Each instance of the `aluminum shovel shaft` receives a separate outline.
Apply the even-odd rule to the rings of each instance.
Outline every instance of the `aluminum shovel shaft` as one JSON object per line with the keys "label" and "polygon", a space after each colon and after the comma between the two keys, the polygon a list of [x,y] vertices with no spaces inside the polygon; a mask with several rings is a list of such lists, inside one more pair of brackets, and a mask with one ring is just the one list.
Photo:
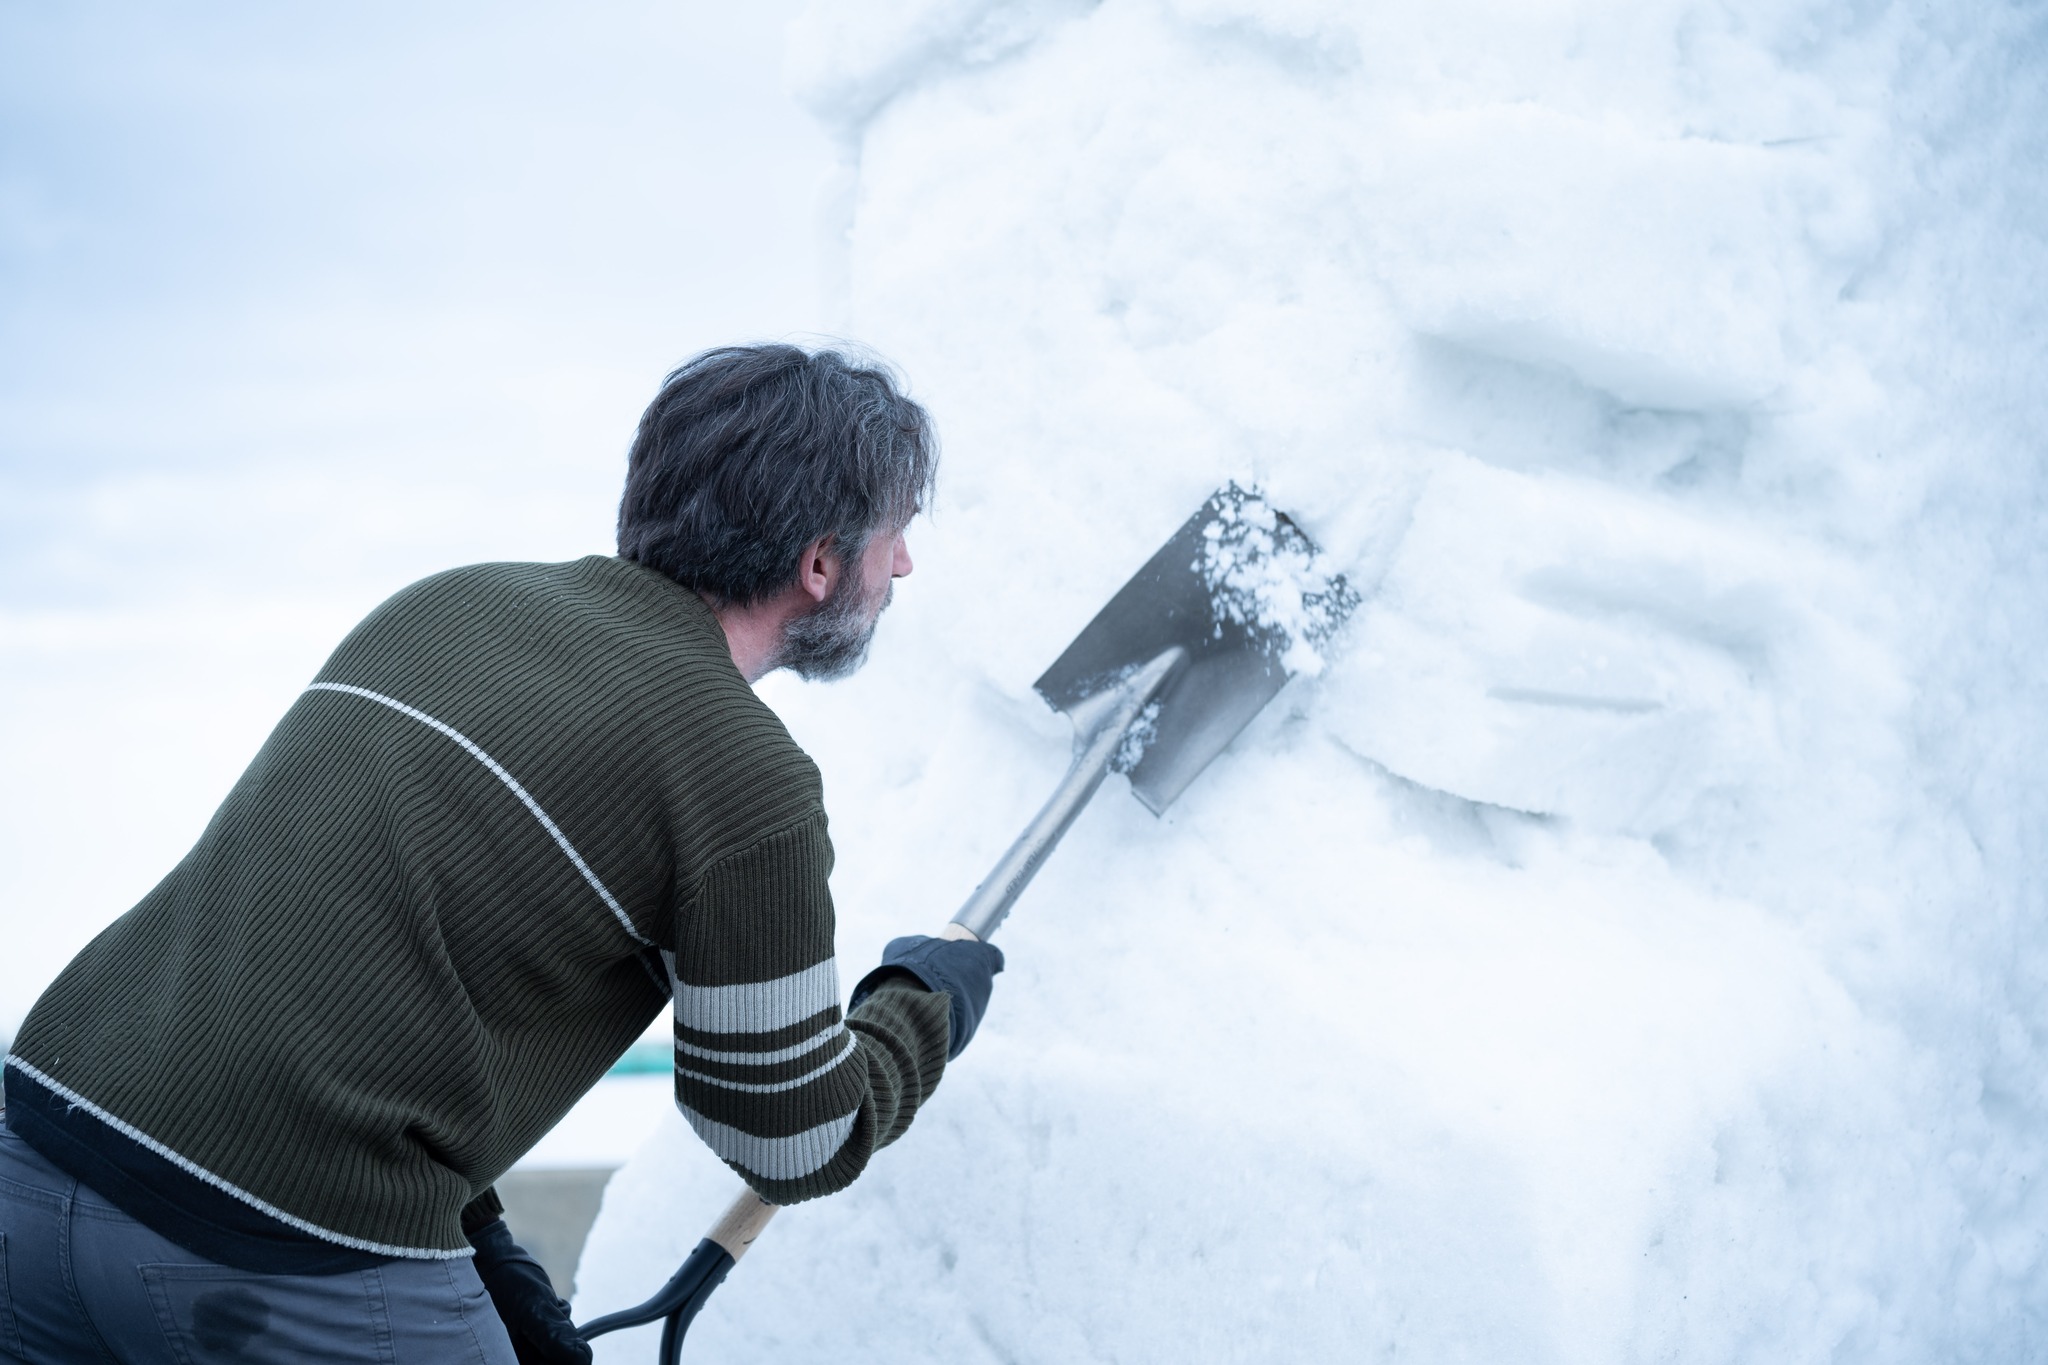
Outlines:
{"label": "aluminum shovel shaft", "polygon": [[1073,710],[1077,726],[1075,757],[1067,773],[1041,810],[954,916],[951,922],[986,942],[1101,785],[1139,717],[1189,659],[1187,651],[1176,644],[1161,651],[1116,688],[1106,690],[1097,704]]}

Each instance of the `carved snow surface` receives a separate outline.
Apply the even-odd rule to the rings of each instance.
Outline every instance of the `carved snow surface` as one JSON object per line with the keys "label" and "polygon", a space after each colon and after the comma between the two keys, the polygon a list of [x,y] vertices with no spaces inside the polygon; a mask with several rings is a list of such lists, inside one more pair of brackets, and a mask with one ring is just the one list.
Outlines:
{"label": "carved snow surface", "polygon": [[[941,495],[864,673],[833,688],[763,687],[825,775],[842,959],[945,921],[1065,771],[1070,737],[1030,684],[1203,499],[1234,478],[1291,518],[1327,558],[1305,561],[1255,504],[1202,557],[1245,620],[1268,624],[1303,667],[1159,819],[1112,777],[1002,928],[1007,964],[983,1026],[915,1124],[845,1195],[783,1214],[692,1330],[703,1359],[1079,1362],[1510,1361],[1534,1364],[2029,1361],[2048,1337],[2048,864],[2045,549],[2048,107],[2039,14],[2016,8],[1799,0],[1446,0],[1418,6],[1307,0],[900,1],[814,8],[800,31],[801,72],[849,151],[828,243],[842,267],[846,328],[902,366],[946,437]],[[614,1182],[582,1269],[584,1315],[645,1297],[724,1205],[731,1177],[675,1124]],[[1360,601],[1335,634],[1314,630],[1314,585],[1339,573]],[[623,1340],[599,1359],[644,1360],[652,1340]]]}

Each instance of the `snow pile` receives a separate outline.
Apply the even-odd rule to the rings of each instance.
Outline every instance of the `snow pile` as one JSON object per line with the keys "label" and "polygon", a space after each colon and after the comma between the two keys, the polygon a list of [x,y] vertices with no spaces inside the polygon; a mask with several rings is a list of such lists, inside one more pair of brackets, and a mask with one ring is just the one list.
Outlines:
{"label": "snow pile", "polygon": [[[2038,1356],[2048,1290],[2042,1169],[2048,957],[2044,795],[2042,465],[2048,45],[2038,19],[1999,8],[1734,0],[1353,6],[1326,0],[1105,0],[1100,4],[907,1],[813,12],[792,36],[797,78],[843,137],[845,328],[902,364],[948,440],[943,497],[865,673],[839,688],[767,687],[827,776],[847,971],[899,931],[942,923],[1058,778],[1068,741],[1028,684],[1195,506],[1239,477],[1301,525],[1361,599],[1348,625],[1160,821],[1109,783],[1002,931],[1009,962],[985,1029],[908,1136],[844,1196],[783,1213],[694,1329],[703,1358],[982,1360],[2006,1361]],[[583,1317],[650,1294],[722,1206],[734,1182],[675,1121],[615,1181],[583,1262]],[[600,1360],[645,1359],[651,1338],[603,1344]]]}

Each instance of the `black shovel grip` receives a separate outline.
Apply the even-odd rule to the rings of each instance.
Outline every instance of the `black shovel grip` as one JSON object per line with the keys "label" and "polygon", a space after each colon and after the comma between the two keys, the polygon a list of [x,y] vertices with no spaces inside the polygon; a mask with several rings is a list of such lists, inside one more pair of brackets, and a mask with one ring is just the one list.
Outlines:
{"label": "black shovel grip", "polygon": [[638,1306],[599,1317],[577,1329],[586,1341],[607,1333],[665,1319],[659,1357],[660,1365],[677,1365],[684,1333],[713,1291],[725,1279],[735,1262],[730,1252],[709,1238],[701,1240],[673,1277],[653,1297]]}

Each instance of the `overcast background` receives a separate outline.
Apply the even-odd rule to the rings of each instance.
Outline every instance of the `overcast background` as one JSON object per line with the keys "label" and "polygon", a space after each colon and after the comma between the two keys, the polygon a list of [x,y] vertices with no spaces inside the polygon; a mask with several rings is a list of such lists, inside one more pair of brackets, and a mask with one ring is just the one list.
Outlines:
{"label": "overcast background", "polygon": [[269,729],[345,630],[380,598],[417,576],[462,562],[603,553],[632,423],[668,366],[710,343],[833,330],[820,302],[835,149],[782,84],[779,34],[794,4],[428,4],[151,6],[0,0],[0,926],[0,1033],[10,1032],[62,962],[176,863]]}

